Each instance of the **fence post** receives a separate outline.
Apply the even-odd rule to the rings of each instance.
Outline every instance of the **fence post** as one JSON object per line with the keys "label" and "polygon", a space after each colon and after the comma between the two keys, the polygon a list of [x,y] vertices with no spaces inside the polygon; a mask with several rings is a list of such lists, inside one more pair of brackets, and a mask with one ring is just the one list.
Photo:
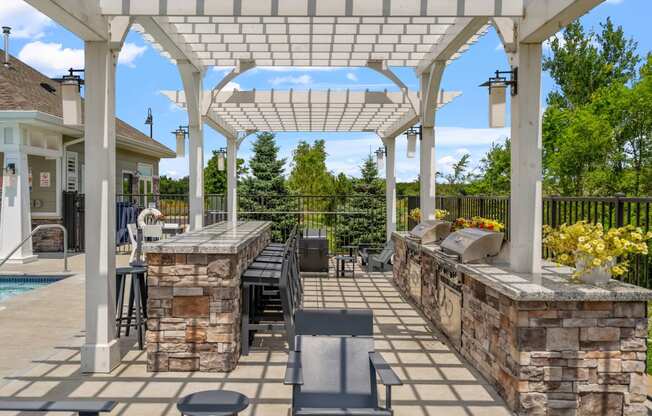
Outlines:
{"label": "fence post", "polygon": [[484,218],[485,216],[485,198],[484,196],[480,196],[478,197],[479,201],[479,216]]}
{"label": "fence post", "polygon": [[552,195],[551,198],[551,204],[550,208],[551,212],[551,224],[550,224],[552,228],[556,228],[558,224],[557,225],[558,202],[557,197],[558,199],[558,195]]}
{"label": "fence post", "polygon": [[458,194],[457,199],[457,204],[456,202],[457,208],[457,214],[456,218],[461,218],[462,216],[462,202],[461,204],[462,199]]}
{"label": "fence post", "polygon": [[624,223],[624,203],[622,200],[626,195],[623,193],[616,193],[615,196],[615,208],[616,226],[619,227],[623,227]]}

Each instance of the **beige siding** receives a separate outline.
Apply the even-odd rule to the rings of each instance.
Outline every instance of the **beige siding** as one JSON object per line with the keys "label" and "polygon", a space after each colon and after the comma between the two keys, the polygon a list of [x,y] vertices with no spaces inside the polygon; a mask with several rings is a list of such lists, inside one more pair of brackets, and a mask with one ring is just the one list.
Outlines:
{"label": "beige siding", "polygon": [[[41,156],[28,155],[28,163],[32,176],[32,182],[30,198],[32,213],[56,213],[57,180],[56,169],[57,160],[53,159],[47,159]],[[41,186],[40,180],[41,174],[50,174],[49,186]]]}

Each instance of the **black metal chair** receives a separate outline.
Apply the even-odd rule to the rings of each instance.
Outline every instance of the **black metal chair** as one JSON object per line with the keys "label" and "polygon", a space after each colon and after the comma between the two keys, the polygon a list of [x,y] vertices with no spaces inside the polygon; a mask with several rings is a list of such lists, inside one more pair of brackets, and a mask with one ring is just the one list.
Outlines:
{"label": "black metal chair", "polygon": [[[118,338],[122,335],[122,328],[126,328],[126,336],[129,336],[131,327],[138,331],[138,343],[141,350],[144,348],[143,335],[146,329],[147,315],[147,286],[146,279],[147,267],[129,266],[127,267],[121,267],[116,269],[116,289],[117,293],[116,302],[116,334]],[[129,294],[127,310],[127,317],[124,317],[124,308],[126,287],[128,278],[131,280]]]}
{"label": "black metal chair", "polygon": [[[292,402],[292,415],[299,416],[315,415],[366,416],[393,416],[391,405],[391,387],[403,384],[380,354],[374,351],[374,341],[372,337],[297,336],[293,348],[289,354],[284,383],[293,387]],[[386,407],[380,407],[378,401],[377,376],[382,384],[386,385]]]}
{"label": "black metal chair", "polygon": [[110,413],[116,406],[118,402],[112,401],[89,401],[85,400],[65,401],[39,401],[31,400],[27,401],[21,400],[0,400],[0,411],[17,412],[36,412],[41,413],[58,412],[75,413],[81,416],[99,416],[100,413]]}

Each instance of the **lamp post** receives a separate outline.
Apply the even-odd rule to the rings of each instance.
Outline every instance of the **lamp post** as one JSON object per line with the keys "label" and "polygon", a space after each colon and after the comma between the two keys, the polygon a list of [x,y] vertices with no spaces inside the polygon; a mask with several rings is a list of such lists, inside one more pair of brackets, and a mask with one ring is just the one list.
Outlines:
{"label": "lamp post", "polygon": [[224,171],[226,166],[225,162],[227,153],[227,149],[225,148],[221,148],[216,151],[217,157],[217,165],[218,171]]}
{"label": "lamp post", "polygon": [[[480,87],[487,87],[489,90],[489,124],[491,128],[501,128],[505,126],[506,102],[506,88],[511,87],[511,95],[514,96],[518,93],[518,68],[514,68],[509,71],[502,71],[496,70],[494,76],[490,77],[487,81],[481,84]],[[509,80],[505,75],[509,75]]]}
{"label": "lamp post", "polygon": [[406,131],[407,141],[407,158],[414,158],[416,154],[416,146],[417,138],[421,138],[422,129],[421,125],[415,127],[411,127]]}
{"label": "lamp post", "polygon": [[176,141],[176,149],[177,157],[185,157],[185,139],[189,134],[189,127],[180,125],[178,129],[171,133],[175,135]]}

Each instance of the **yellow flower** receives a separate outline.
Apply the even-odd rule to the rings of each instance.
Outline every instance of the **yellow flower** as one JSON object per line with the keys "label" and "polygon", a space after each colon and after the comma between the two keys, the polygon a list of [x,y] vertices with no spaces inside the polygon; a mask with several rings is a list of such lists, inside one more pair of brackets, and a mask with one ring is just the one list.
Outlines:
{"label": "yellow flower", "polygon": [[594,258],[592,262],[593,266],[597,267],[601,266],[602,263],[600,259],[598,258]]}

